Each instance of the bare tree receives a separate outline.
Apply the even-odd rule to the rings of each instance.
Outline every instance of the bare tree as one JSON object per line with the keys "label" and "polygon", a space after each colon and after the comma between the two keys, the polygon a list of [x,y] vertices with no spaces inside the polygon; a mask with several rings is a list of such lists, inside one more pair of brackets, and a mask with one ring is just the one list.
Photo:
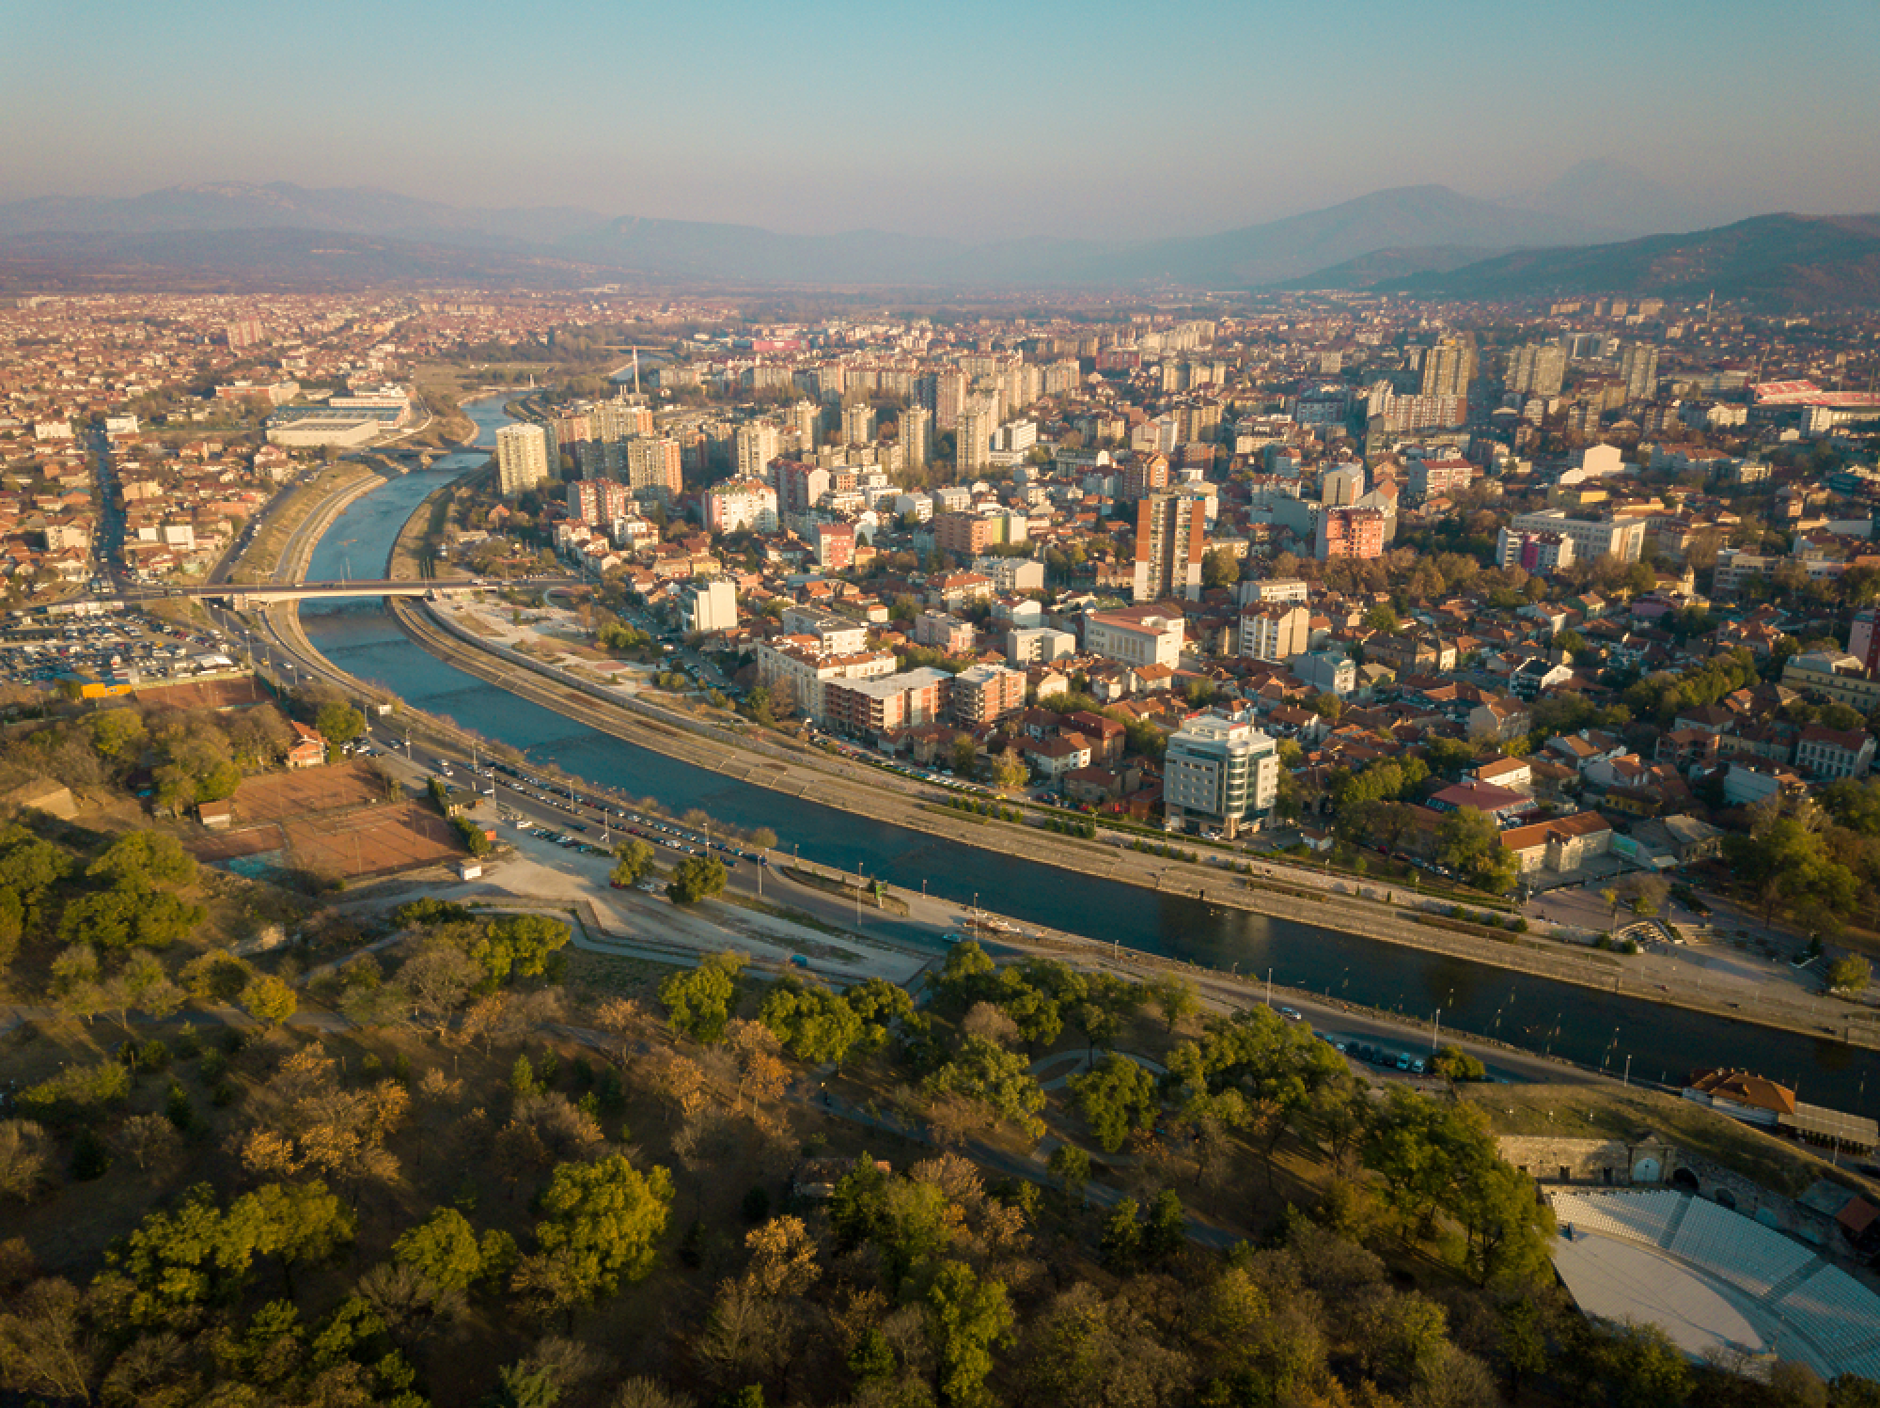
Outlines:
{"label": "bare tree", "polygon": [[440,1037],[447,1030],[451,1017],[483,975],[482,968],[460,949],[446,942],[434,942],[405,963],[398,975],[398,982],[409,997],[414,1015],[429,1018]]}
{"label": "bare tree", "polygon": [[29,1201],[35,1196],[50,1167],[50,1141],[43,1127],[31,1121],[9,1120],[0,1123],[0,1197]]}
{"label": "bare tree", "polygon": [[168,1119],[156,1114],[146,1114],[128,1118],[113,1137],[112,1143],[124,1156],[132,1160],[140,1171],[165,1164],[179,1152],[181,1144],[180,1135]]}
{"label": "bare tree", "polygon": [[961,1023],[961,1033],[965,1036],[978,1036],[1006,1049],[1015,1049],[1020,1040],[1017,1024],[1005,1011],[990,1002],[981,1001],[974,1004],[967,1012]]}

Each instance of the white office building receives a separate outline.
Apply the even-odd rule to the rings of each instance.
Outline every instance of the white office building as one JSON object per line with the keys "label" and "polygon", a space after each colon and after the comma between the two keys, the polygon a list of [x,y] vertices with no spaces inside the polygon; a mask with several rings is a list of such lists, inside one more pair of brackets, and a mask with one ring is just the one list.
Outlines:
{"label": "white office building", "polygon": [[1276,741],[1253,725],[1249,716],[1209,711],[1191,717],[1170,737],[1165,756],[1164,789],[1165,814],[1170,830],[1184,829],[1190,822],[1231,836],[1241,830],[1258,828],[1271,814],[1276,800],[1279,763]]}

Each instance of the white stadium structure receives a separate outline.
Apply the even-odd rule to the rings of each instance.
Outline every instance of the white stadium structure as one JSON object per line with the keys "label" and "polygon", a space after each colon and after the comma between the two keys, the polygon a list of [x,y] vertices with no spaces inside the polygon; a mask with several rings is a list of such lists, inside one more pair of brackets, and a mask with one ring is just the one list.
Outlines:
{"label": "white stadium structure", "polygon": [[1827,1379],[1846,1372],[1880,1380],[1880,1296],[1806,1246],[1758,1222],[1689,1194],[1669,1190],[1581,1192],[1561,1189],[1549,1193],[1560,1231],[1553,1258],[1562,1280],[1584,1313],[1612,1320],[1648,1321],[1660,1325],[1683,1350],[1697,1358],[1713,1351],[1804,1362]]}

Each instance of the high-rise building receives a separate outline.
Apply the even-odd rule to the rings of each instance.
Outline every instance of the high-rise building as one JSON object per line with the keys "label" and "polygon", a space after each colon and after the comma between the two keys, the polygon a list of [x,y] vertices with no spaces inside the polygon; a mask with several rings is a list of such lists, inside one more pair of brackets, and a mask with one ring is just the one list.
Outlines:
{"label": "high-rise building", "polygon": [[679,442],[669,437],[638,436],[627,441],[626,481],[636,498],[652,497],[669,503],[682,492],[682,456]]}
{"label": "high-rise building", "polygon": [[966,401],[968,379],[964,372],[956,368],[946,368],[936,373],[934,381],[934,424],[937,431],[955,429]]}
{"label": "high-rise building", "polygon": [[632,495],[626,485],[606,480],[584,480],[567,484],[566,501],[571,517],[587,524],[608,524],[631,513],[633,509]]}
{"label": "high-rise building", "polygon": [[1466,396],[1475,370],[1475,351],[1473,342],[1446,337],[1425,352],[1423,360],[1421,394],[1425,396]]}
{"label": "high-rise building", "polygon": [[931,457],[932,414],[923,407],[910,406],[900,414],[899,435],[903,453],[903,466],[910,470],[922,470]]}
{"label": "high-rise building", "polygon": [[790,411],[791,427],[796,439],[796,452],[806,456],[814,453],[820,440],[821,408],[814,402],[806,399],[794,403]]}
{"label": "high-rise building", "polygon": [[1506,385],[1508,391],[1514,394],[1548,396],[1559,395],[1563,389],[1568,360],[1566,351],[1556,343],[1522,345],[1511,353]]}
{"label": "high-rise building", "polygon": [[1204,826],[1220,827],[1230,836],[1249,823],[1256,827],[1270,814],[1276,802],[1279,763],[1276,740],[1255,727],[1247,715],[1210,711],[1190,717],[1168,740],[1164,763],[1164,810],[1170,826],[1177,829],[1192,820]]}
{"label": "high-rise building", "polygon": [[959,413],[956,434],[956,468],[961,477],[971,476],[990,465],[992,439],[998,425],[996,407],[975,397]]}
{"label": "high-rise building", "polygon": [[1658,347],[1648,343],[1627,343],[1620,353],[1620,373],[1625,383],[1627,401],[1651,400],[1655,395],[1657,384]]}
{"label": "high-rise building", "polygon": [[738,427],[735,437],[735,469],[739,478],[765,478],[768,464],[780,454],[781,433],[778,427],[769,421],[754,421]]}
{"label": "high-rise building", "polygon": [[500,492],[505,497],[515,496],[546,482],[550,477],[546,433],[540,425],[517,423],[498,428],[496,442]]}
{"label": "high-rise building", "polygon": [[1139,603],[1170,598],[1198,599],[1200,592],[1202,549],[1205,533],[1205,501],[1198,496],[1179,493],[1151,493],[1138,502],[1132,599]]}
{"label": "high-rise building", "polygon": [[843,408],[843,431],[844,443],[850,445],[864,445],[872,443],[876,437],[876,413],[872,405],[865,402],[857,402]]}
{"label": "high-rise building", "polygon": [[1856,612],[1851,628],[1848,652],[1860,660],[1869,678],[1875,678],[1880,666],[1880,614],[1872,608],[1864,608]]}
{"label": "high-rise building", "polygon": [[801,514],[813,508],[830,487],[830,472],[813,464],[801,461],[780,461],[775,466],[774,481],[776,492],[776,506],[778,514]]}
{"label": "high-rise building", "polygon": [[1314,555],[1319,559],[1349,558],[1365,560],[1382,556],[1385,535],[1385,515],[1379,508],[1327,508],[1319,515]]}

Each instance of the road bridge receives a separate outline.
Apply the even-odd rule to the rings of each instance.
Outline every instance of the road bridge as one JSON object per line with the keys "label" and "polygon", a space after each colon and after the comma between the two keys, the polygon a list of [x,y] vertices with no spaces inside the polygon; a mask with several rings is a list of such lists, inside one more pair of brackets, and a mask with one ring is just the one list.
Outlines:
{"label": "road bridge", "polygon": [[399,596],[433,597],[458,595],[470,591],[514,585],[530,589],[555,589],[587,585],[582,578],[571,577],[539,577],[513,583],[492,579],[461,577],[418,579],[351,580],[335,582],[224,584],[126,591],[121,599],[131,604],[168,599],[223,600],[236,611],[283,602],[317,599],[365,599]]}

